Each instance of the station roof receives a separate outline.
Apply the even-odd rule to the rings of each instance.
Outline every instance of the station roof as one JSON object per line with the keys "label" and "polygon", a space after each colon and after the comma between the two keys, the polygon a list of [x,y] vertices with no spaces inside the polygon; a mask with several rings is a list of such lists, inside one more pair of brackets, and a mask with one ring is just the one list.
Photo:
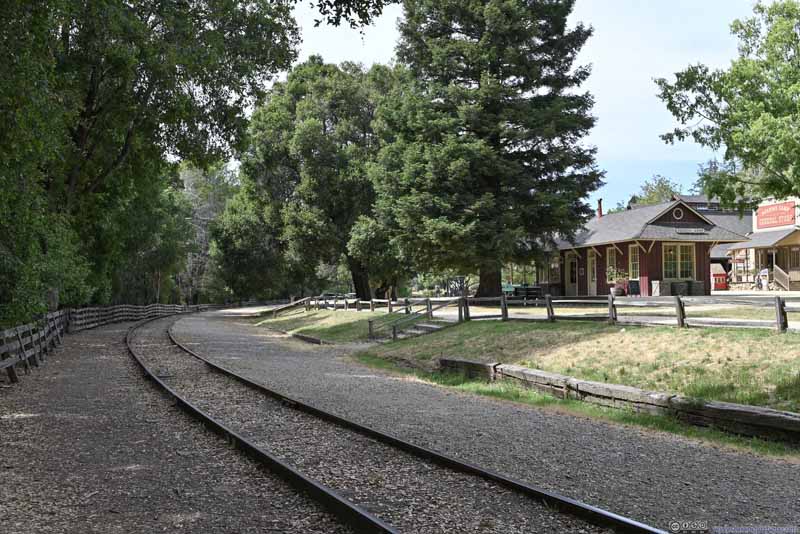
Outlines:
{"label": "station roof", "polygon": [[[564,250],[577,247],[595,246],[623,241],[644,240],[707,242],[729,243],[749,240],[746,236],[718,225],[703,212],[698,212],[681,200],[675,200],[653,205],[642,206],[593,218],[577,233],[573,242],[562,240],[557,241],[558,248]],[[678,206],[697,215],[700,221],[683,223],[658,220],[664,215]]]}

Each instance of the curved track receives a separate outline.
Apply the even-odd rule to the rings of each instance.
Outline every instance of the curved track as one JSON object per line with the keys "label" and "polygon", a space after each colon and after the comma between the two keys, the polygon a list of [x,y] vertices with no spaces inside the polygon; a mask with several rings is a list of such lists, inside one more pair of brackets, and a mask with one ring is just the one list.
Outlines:
{"label": "curved track", "polygon": [[[334,427],[359,434],[369,439],[450,471],[479,478],[490,483],[531,499],[592,525],[609,528],[617,532],[648,533],[665,533],[663,531],[616,514],[525,483],[462,461],[430,449],[417,446],[401,439],[319,409],[270,389],[216,363],[196,353],[173,338],[171,328],[166,331],[172,344],[210,369],[235,380],[261,395],[279,401],[285,410],[301,412]],[[333,513],[360,532],[400,532],[391,526],[330,488],[302,473],[274,454],[258,446],[254,442],[223,423],[183,396],[171,386],[152,369],[134,347],[132,339],[137,329],[159,318],[139,322],[131,328],[126,337],[126,343],[131,354],[149,377],[177,401],[180,406],[282,477],[295,487],[307,492],[329,509]]]}

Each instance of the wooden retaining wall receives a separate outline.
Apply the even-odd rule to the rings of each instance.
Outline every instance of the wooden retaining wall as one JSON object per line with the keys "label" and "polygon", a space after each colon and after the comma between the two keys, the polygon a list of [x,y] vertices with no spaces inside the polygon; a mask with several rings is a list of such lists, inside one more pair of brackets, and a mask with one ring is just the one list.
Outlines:
{"label": "wooden retaining wall", "polygon": [[609,407],[654,414],[671,415],[693,425],[713,427],[738,434],[768,439],[800,443],[800,414],[761,407],[722,402],[693,399],[678,395],[648,391],[629,386],[582,380],[569,376],[508,364],[487,363],[453,358],[442,358],[439,365],[442,370],[462,373],[470,377],[491,380],[512,380],[522,385],[561,399],[573,399]]}

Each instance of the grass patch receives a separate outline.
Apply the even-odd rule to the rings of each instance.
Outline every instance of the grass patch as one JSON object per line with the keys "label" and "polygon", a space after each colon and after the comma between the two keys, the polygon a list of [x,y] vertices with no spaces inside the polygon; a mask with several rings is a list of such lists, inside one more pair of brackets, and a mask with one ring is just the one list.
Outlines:
{"label": "grass patch", "polygon": [[402,367],[371,350],[354,355],[356,360],[367,366],[413,376],[420,380],[468,393],[525,404],[531,406],[633,426],[674,434],[708,443],[761,454],[795,460],[800,456],[800,450],[787,444],[733,435],[725,432],[709,428],[690,426],[673,417],[638,413],[629,410],[613,409],[569,399],[563,400],[528,389],[507,381],[489,382],[471,380],[462,375],[406,368]]}
{"label": "grass patch", "polygon": [[376,347],[374,355],[391,360],[406,360],[415,366],[435,370],[437,358],[448,356],[517,364],[585,379],[633,386],[656,391],[679,393],[700,398],[764,406],[791,411],[800,411],[800,333],[780,333],[763,329],[726,329],[614,326],[603,323],[570,321],[547,323],[472,321],[420,338],[412,338]]}
{"label": "grass patch", "polygon": [[302,309],[297,309],[285,313],[274,319],[260,319],[256,325],[292,333],[299,333],[335,343],[364,341],[368,341],[368,322],[371,318],[377,326],[393,318],[395,319],[399,316],[378,312],[350,312],[326,310],[312,310],[307,312]]}
{"label": "grass patch", "polygon": [[[388,323],[406,317],[401,313],[371,312],[365,311],[357,312],[353,311],[313,310],[307,312],[302,309],[297,309],[286,312],[275,319],[259,319],[255,325],[287,332],[292,334],[299,333],[335,343],[364,342],[369,340],[369,329],[368,320],[372,320],[378,337],[388,337],[392,334],[389,328],[380,328]],[[436,323],[438,321],[426,321],[423,316],[407,324],[403,324],[403,328],[408,328],[415,322],[423,321]]]}

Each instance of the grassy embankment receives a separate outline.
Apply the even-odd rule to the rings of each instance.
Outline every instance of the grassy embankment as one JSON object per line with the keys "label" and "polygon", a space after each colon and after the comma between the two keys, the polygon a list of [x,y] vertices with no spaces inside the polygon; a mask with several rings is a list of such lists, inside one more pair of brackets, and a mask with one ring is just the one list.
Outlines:
{"label": "grassy embankment", "polygon": [[395,360],[403,360],[433,371],[438,357],[449,356],[486,361],[517,364],[585,379],[633,386],[655,391],[673,392],[699,398],[763,406],[800,412],[800,334],[754,329],[731,329],[613,326],[602,323],[581,322],[532,323],[488,321],[478,321],[460,325],[432,335],[371,348],[372,356]]}
{"label": "grassy embankment", "polygon": [[[380,329],[384,324],[406,317],[402,312],[389,314],[384,311],[371,312],[367,311],[350,311],[314,310],[307,312],[301,309],[296,309],[283,314],[274,320],[268,314],[266,319],[262,318],[257,320],[257,325],[291,333],[303,334],[334,343],[361,342],[369,340],[369,332],[368,321],[373,319],[373,325],[378,336],[385,338],[391,336],[391,330],[387,328]],[[422,318],[417,320],[429,323],[438,321],[429,321]]]}

